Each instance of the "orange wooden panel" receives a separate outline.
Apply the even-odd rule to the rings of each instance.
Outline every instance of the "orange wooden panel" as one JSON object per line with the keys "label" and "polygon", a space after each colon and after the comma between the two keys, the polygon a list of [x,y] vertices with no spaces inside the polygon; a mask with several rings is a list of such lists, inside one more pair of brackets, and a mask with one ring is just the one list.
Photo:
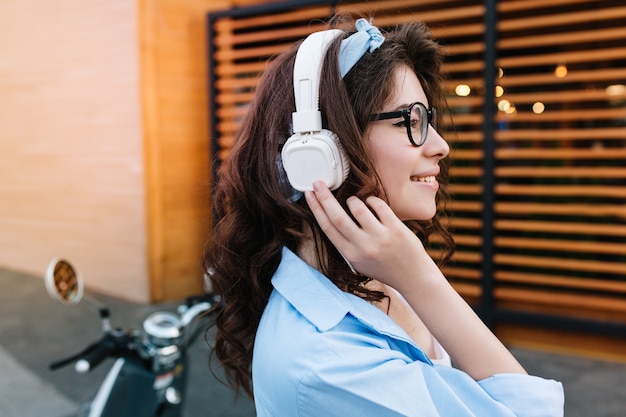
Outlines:
{"label": "orange wooden panel", "polygon": [[584,185],[556,185],[552,186],[548,185],[520,185],[498,184],[495,187],[496,193],[500,195],[515,195],[542,196],[579,197],[584,196],[603,197],[626,198],[626,184],[622,187],[616,186]]}
{"label": "orange wooden panel", "polygon": [[514,37],[498,40],[498,47],[505,49],[509,49],[527,47],[533,47],[539,45],[567,45],[580,43],[582,38],[586,42],[595,42],[608,41],[618,39],[623,39],[626,35],[623,28],[617,28],[599,29],[551,34],[545,34],[530,36]]}
{"label": "orange wooden panel", "polygon": [[602,291],[626,294],[626,282],[620,281],[611,281],[599,279],[579,278],[570,276],[566,276],[551,274],[543,274],[523,273],[511,271],[497,271],[494,275],[496,281],[509,283],[538,285],[545,286],[587,290]]}
{"label": "orange wooden panel", "polygon": [[[577,240],[572,240],[540,238],[501,237],[500,237],[495,237],[494,242],[498,248],[512,248],[521,249],[544,250],[575,252],[587,254],[595,253],[598,254],[605,254],[622,255],[626,254],[626,242],[619,243]],[[626,264],[623,271],[626,275]]]}
{"label": "orange wooden panel", "polygon": [[[505,87],[514,86],[543,85],[557,86],[574,82],[607,81],[623,80],[625,76],[625,70],[622,68],[608,68],[606,69],[583,70],[569,71],[566,77],[561,78],[555,77],[552,71],[545,73],[538,73],[519,75],[506,75],[498,80],[498,84]],[[557,62],[555,59],[553,62]]]}
{"label": "orange wooden panel", "polygon": [[497,177],[523,177],[527,178],[531,177],[536,178],[540,177],[551,178],[626,178],[626,167],[564,167],[495,167],[495,173]]}
{"label": "orange wooden panel", "polygon": [[590,223],[558,222],[521,220],[510,220],[500,219],[495,221],[495,225],[496,229],[538,232],[565,233],[585,234],[603,236],[626,236],[626,225]]}
{"label": "orange wooden panel", "polygon": [[626,17],[626,7],[613,7],[609,8],[599,8],[595,10],[590,10],[571,12],[566,12],[554,14],[536,15],[529,17],[514,19],[499,20],[497,27],[499,31],[528,30],[528,29],[555,26],[561,26],[569,24],[580,23],[600,22],[613,19],[618,19]]}
{"label": "orange wooden panel", "polygon": [[[618,274],[624,274],[626,267],[623,263],[615,263],[604,261],[598,261],[562,258],[519,255],[512,255],[499,253],[494,255],[494,260],[496,264],[500,265],[533,267],[553,269],[571,270],[576,271],[599,272]],[[626,309],[626,303],[624,305]]]}

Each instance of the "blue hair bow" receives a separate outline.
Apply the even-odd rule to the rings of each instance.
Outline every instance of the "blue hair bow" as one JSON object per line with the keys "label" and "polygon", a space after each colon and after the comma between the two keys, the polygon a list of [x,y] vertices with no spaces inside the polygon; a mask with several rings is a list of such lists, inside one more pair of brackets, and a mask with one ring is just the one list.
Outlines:
{"label": "blue hair bow", "polygon": [[361,58],[367,51],[373,52],[382,45],[385,39],[378,28],[370,24],[366,19],[361,18],[356,21],[356,25],[357,32],[342,41],[339,56],[339,61],[341,77],[343,78]]}

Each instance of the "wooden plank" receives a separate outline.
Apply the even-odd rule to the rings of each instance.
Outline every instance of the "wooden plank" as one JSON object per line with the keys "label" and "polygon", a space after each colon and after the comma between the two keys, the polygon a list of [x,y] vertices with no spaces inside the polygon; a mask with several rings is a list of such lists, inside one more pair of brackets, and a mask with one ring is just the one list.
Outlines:
{"label": "wooden plank", "polygon": [[242,63],[238,63],[236,64],[227,60],[228,61],[217,62],[215,68],[215,74],[220,77],[231,76],[235,77],[243,75],[247,77],[255,77],[263,71],[264,71],[268,64],[268,60],[262,60],[258,62]]}
{"label": "wooden plank", "polygon": [[498,300],[514,301],[518,301],[555,306],[590,309],[623,313],[626,313],[626,304],[623,297],[618,297],[591,295],[586,295],[582,296],[578,294],[561,293],[556,291],[546,292],[535,290],[529,290],[517,288],[496,288],[495,295]]}
{"label": "wooden plank", "polygon": [[609,185],[540,185],[523,185],[495,184],[495,190],[498,195],[529,196],[543,196],[566,197],[595,197],[622,198],[626,199],[626,185],[621,187]]}
{"label": "wooden plank", "polygon": [[218,33],[214,40],[214,44],[218,47],[230,47],[245,44],[250,44],[273,41],[274,42],[297,39],[301,39],[314,32],[324,30],[328,28],[327,24],[319,23],[312,23],[307,26],[299,26],[284,28],[269,27],[264,30],[260,30],[252,32],[237,33],[233,33],[229,31],[224,33]]}
{"label": "wooden plank", "polygon": [[[361,2],[352,2],[349,4],[338,3],[336,9],[337,13],[354,13],[356,11],[361,14],[371,13],[376,12],[376,14],[382,14],[389,11],[394,12],[407,9],[415,6],[415,0],[387,0],[383,2],[373,2],[369,1]],[[447,0],[424,0],[421,4],[425,6],[439,3],[443,3]]]}
{"label": "wooden plank", "polygon": [[496,7],[498,12],[505,13],[524,11],[531,10],[537,13],[540,13],[540,9],[544,7],[567,6],[582,3],[588,3],[590,0],[551,0],[548,2],[544,0],[518,0],[514,1],[497,2]]}
{"label": "wooden plank", "polygon": [[615,178],[626,178],[626,167],[574,167],[576,166],[546,167],[537,166],[531,167],[516,167],[496,167],[494,171],[497,177],[513,177],[536,178],[606,178],[610,179]]}
{"label": "wooden plank", "polygon": [[[626,118],[626,107],[621,108],[607,108],[589,109],[573,110],[575,109],[562,110],[548,109],[538,115],[530,111],[526,112],[518,111],[513,115],[509,115],[501,112],[496,115],[496,120],[500,121],[531,122],[541,123],[556,122],[576,122],[585,120],[588,121],[620,121]],[[622,133],[622,138],[626,138],[626,127],[620,129],[625,133]],[[516,104],[512,97],[505,96],[506,98]],[[605,100],[607,96],[605,92]]]}
{"label": "wooden plank", "polygon": [[255,76],[253,77],[237,78],[225,77],[221,77],[216,81],[215,86],[218,90],[218,94],[227,93],[233,92],[233,90],[239,91],[244,88],[248,88],[255,89],[258,83],[260,76]]}
{"label": "wooden plank", "polygon": [[471,150],[467,150],[455,149],[454,152],[454,158],[457,160],[482,160],[484,154],[482,150],[481,149]]}
{"label": "wooden plank", "polygon": [[582,70],[569,71],[566,77],[560,78],[556,77],[552,71],[545,73],[534,73],[523,75],[506,75],[498,80],[498,84],[504,87],[523,86],[527,88],[531,86],[547,84],[554,87],[575,82],[582,82],[587,83],[593,81],[597,81],[622,82],[626,76],[626,70],[623,68],[608,68],[604,69]]}
{"label": "wooden plank", "polygon": [[221,19],[216,22],[215,26],[216,30],[223,31],[243,29],[252,27],[263,26],[270,26],[279,24],[292,23],[307,22],[314,19],[329,17],[332,12],[328,6],[313,7],[303,8],[281,13],[256,15],[252,17],[233,19]]}
{"label": "wooden plank", "polygon": [[542,232],[590,235],[601,236],[626,236],[626,225],[614,224],[590,223],[560,222],[539,221],[517,220],[511,220],[499,219],[494,222],[496,229],[507,230]]}
{"label": "wooden plank", "polygon": [[453,74],[458,72],[462,73],[476,71],[484,71],[484,61],[480,60],[469,60],[465,61],[453,63],[444,63],[443,67],[443,71],[448,74]]}
{"label": "wooden plank", "polygon": [[443,45],[443,47],[445,54],[450,56],[454,55],[471,54],[481,53],[485,50],[484,43],[480,42],[469,42],[467,43],[461,43],[449,44]]}
{"label": "wooden plank", "polygon": [[621,218],[626,218],[626,206],[622,205],[602,204],[559,204],[537,203],[505,203],[499,202],[495,204],[495,212],[501,215],[506,214],[522,214],[526,215],[535,214],[546,214],[564,216],[579,216],[583,214],[590,217],[601,217],[613,216]]}
{"label": "wooden plank", "polygon": [[453,140],[456,142],[481,142],[484,138],[482,131],[476,130],[474,131],[466,131],[460,132],[454,131],[447,133],[446,139]]}
{"label": "wooden plank", "polygon": [[589,10],[570,12],[540,15],[535,15],[531,17],[526,17],[515,19],[504,19],[499,21],[497,25],[498,31],[503,32],[518,30],[524,30],[535,29],[545,27],[556,27],[580,23],[589,24],[592,22],[603,22],[625,18],[626,16],[626,7],[619,7],[600,8],[595,10]]}
{"label": "wooden plank", "polygon": [[214,59],[221,61],[234,61],[240,59],[261,59],[265,60],[288,49],[289,45],[272,45],[270,46],[253,47],[240,49],[220,49],[215,52]]}
{"label": "wooden plank", "polygon": [[[461,15],[467,18],[472,17],[482,17],[485,13],[485,9],[483,5],[473,5],[461,7],[443,7],[432,10],[421,10],[413,13],[410,8],[407,8],[405,13],[395,14],[382,14],[386,10],[398,11],[396,7],[391,7],[390,2],[387,1],[378,3],[376,9],[375,24],[382,27],[415,21],[423,21],[430,25],[433,33],[438,26],[434,23],[441,22],[446,22],[457,18]],[[344,6],[345,8],[340,5],[337,8],[339,11],[349,9],[348,11],[353,11],[356,7],[352,4]],[[367,8],[372,10],[372,4]],[[436,38],[442,38],[442,36],[437,35]],[[414,9],[416,4],[412,4]],[[467,33],[473,33],[468,31]]]}
{"label": "wooden plank", "polygon": [[[447,98],[447,104],[453,109],[457,107],[475,107],[482,106],[484,102],[484,98],[481,96],[470,96],[464,97],[452,96]],[[458,81],[461,85],[462,81]],[[533,101],[538,101],[537,99]]]}
{"label": "wooden plank", "polygon": [[460,184],[452,183],[449,187],[450,191],[455,195],[482,195],[484,189],[482,185],[474,185]]}
{"label": "wooden plank", "polygon": [[473,201],[464,201],[452,200],[448,205],[449,210],[453,212],[461,212],[465,211],[472,212],[481,212],[483,207],[481,202]]}
{"label": "wooden plank", "polygon": [[[452,166],[450,170],[450,177],[466,178],[475,177],[481,177],[485,171],[480,167],[462,167]],[[455,158],[453,153],[454,160],[458,159]],[[527,170],[529,168],[523,168]]]}
{"label": "wooden plank", "polygon": [[[483,242],[481,237],[476,235],[468,235],[454,234],[454,240],[456,245],[469,246],[481,246]],[[429,239],[429,243],[435,243],[439,244],[444,242],[442,237],[439,235],[432,235]]]}
{"label": "wooden plank", "polygon": [[460,217],[459,215],[455,215],[451,220],[452,225],[455,230],[461,229],[481,229],[483,225],[482,221],[478,219]]}
{"label": "wooden plank", "polygon": [[453,116],[453,121],[455,126],[476,126],[477,130],[483,122],[483,115],[479,113],[468,113],[466,114],[457,114]]}
{"label": "wooden plank", "polygon": [[500,58],[497,61],[497,65],[504,68],[512,68],[536,66],[547,65],[555,65],[555,63],[564,62],[570,64],[577,63],[600,62],[605,62],[608,60],[617,60],[626,58],[626,47],[616,47],[614,48],[602,48],[587,50],[580,48],[573,52],[566,52],[530,55],[524,55]]}
{"label": "wooden plank", "polygon": [[508,49],[532,47],[539,45],[545,46],[552,45],[565,45],[595,42],[599,42],[623,39],[626,37],[625,29],[621,28],[611,28],[603,29],[599,28],[591,30],[569,31],[565,33],[559,33],[553,34],[545,33],[536,35],[506,38],[498,40],[497,46],[502,49]]}
{"label": "wooden plank", "polygon": [[[539,238],[503,237],[495,237],[494,242],[498,248],[511,248],[522,249],[547,250],[564,252],[589,253],[620,255],[626,255],[626,243],[620,243],[593,241],[577,240],[568,240],[548,238],[543,237]],[[624,266],[624,273],[626,273],[626,266]]]}
{"label": "wooden plank", "polygon": [[566,289],[573,289],[595,291],[601,291],[626,294],[626,282],[620,281],[612,281],[601,279],[578,278],[576,277],[550,274],[540,274],[524,273],[512,271],[496,271],[493,276],[497,282],[504,282],[514,284],[525,284],[554,287]]}
{"label": "wooden plank", "polygon": [[[462,250],[464,251],[456,251],[454,255],[455,262],[466,262],[477,263],[481,262],[482,258],[481,253],[477,252],[473,252]],[[442,251],[434,249],[430,249],[429,252],[434,258],[439,258],[443,255]]]}
{"label": "wooden plank", "polygon": [[626,157],[626,149],[614,148],[575,149],[568,148],[546,149],[524,149],[504,148],[495,150],[496,157],[500,159],[520,159],[524,158],[539,159],[548,159],[563,160],[568,159],[573,160],[577,159],[584,160],[600,160],[604,159],[611,160],[616,160]]}
{"label": "wooden plank", "polygon": [[626,272],[626,266],[622,263],[616,263],[604,261],[583,260],[577,259],[523,255],[515,255],[498,253],[494,255],[494,261],[496,265],[500,266],[504,265],[517,267],[522,266],[527,267],[544,268],[554,270],[564,270],[581,271],[597,273],[604,273],[624,275]]}
{"label": "wooden plank", "polygon": [[221,94],[215,98],[218,105],[229,104],[238,104],[236,103],[246,104],[250,103],[254,97],[254,92],[247,93],[239,93]]}

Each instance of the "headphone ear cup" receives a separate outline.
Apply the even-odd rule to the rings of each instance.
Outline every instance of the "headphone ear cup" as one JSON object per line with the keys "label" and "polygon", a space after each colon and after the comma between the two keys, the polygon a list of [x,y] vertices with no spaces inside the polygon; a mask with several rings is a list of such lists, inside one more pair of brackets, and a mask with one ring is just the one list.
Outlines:
{"label": "headphone ear cup", "polygon": [[331,190],[337,189],[347,177],[349,172],[349,163],[341,148],[337,135],[325,128],[318,132],[306,133],[297,133],[291,136],[284,145],[281,154],[283,165],[290,183],[293,188],[299,191],[309,191],[313,189],[312,184],[318,180],[323,180]]}

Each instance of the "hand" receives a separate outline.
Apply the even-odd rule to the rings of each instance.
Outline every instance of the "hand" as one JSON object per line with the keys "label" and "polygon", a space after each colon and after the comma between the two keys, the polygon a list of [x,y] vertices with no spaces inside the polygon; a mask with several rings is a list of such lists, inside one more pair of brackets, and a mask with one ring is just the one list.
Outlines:
{"label": "hand", "polygon": [[314,184],[314,192],[305,192],[306,200],[319,225],[329,239],[347,260],[362,274],[391,286],[403,293],[403,286],[408,290],[413,278],[420,276],[420,265],[432,267],[433,262],[426,252],[421,242],[413,232],[401,222],[389,206],[382,199],[372,196],[363,201],[355,197],[350,197],[346,203],[357,224],[346,212],[323,182],[319,181]]}
{"label": "hand", "polygon": [[364,202],[354,196],[347,199],[347,205],[358,224],[353,221],[323,182],[315,182],[313,192],[305,192],[307,202],[321,228],[336,247],[353,265],[361,273],[397,289],[435,337],[449,353],[458,368],[466,372],[477,381],[499,373],[525,373],[524,369],[477,316],[468,304],[458,295],[426,252],[421,242],[398,218],[384,201],[375,197],[368,197]]}

